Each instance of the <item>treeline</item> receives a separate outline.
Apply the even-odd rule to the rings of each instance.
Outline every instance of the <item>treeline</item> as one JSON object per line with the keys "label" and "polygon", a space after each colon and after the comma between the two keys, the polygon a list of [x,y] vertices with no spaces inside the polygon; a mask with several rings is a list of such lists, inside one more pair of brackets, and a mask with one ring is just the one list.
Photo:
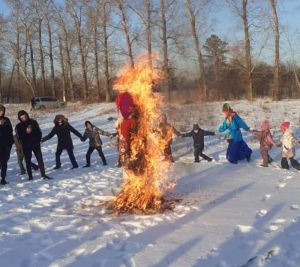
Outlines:
{"label": "treeline", "polygon": [[[11,13],[0,16],[0,102],[24,102],[35,96],[54,96],[69,101],[83,100],[88,101],[110,101],[114,97],[113,83],[121,67],[128,62],[133,68],[139,55],[144,54],[148,59],[150,65],[161,68],[165,77],[155,89],[164,93],[171,102],[174,92],[182,95],[192,91],[193,99],[211,100],[244,98],[250,100],[256,97],[270,96],[275,100],[283,98],[300,98],[300,88],[298,78],[300,69],[294,62],[282,63],[280,57],[280,36],[278,12],[275,0],[264,1],[252,0],[121,0],[66,0],[62,1],[48,0],[5,0]],[[234,43],[224,40],[215,34],[211,34],[214,25],[210,23],[214,10],[228,6],[241,24],[242,39]],[[273,43],[267,42],[272,49],[272,59],[267,62],[260,60],[261,51],[265,45],[257,33],[258,28],[264,34],[268,32]]]}

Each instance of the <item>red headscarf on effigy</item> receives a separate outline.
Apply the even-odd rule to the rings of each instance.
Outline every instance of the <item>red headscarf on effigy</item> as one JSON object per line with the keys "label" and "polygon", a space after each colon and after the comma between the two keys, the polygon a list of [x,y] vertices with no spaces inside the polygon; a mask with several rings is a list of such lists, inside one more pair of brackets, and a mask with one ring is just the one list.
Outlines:
{"label": "red headscarf on effigy", "polygon": [[134,104],[132,96],[127,92],[122,92],[117,96],[116,101],[116,105],[117,107],[120,111],[124,119],[129,119],[130,115],[134,112]]}

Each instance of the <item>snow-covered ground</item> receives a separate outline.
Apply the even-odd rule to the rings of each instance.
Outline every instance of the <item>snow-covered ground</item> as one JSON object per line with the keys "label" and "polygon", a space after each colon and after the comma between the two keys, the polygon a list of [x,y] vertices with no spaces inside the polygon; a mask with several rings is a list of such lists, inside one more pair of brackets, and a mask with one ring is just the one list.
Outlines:
{"label": "snow-covered ground", "polygon": [[[233,166],[225,161],[226,143],[223,138],[208,137],[205,153],[214,157],[215,161],[208,163],[193,163],[192,146],[189,138],[175,140],[173,147],[175,161],[169,175],[177,181],[177,186],[169,194],[181,200],[172,211],[150,216],[125,215],[117,216],[106,211],[103,202],[111,197],[115,191],[119,189],[122,181],[122,170],[113,166],[117,158],[115,142],[103,136],[104,144],[103,148],[108,161],[108,166],[103,166],[95,152],[92,156],[92,168],[81,168],[85,164],[85,153],[88,147],[88,142],[83,143],[74,135],[75,155],[81,167],[70,171],[71,164],[65,151],[62,156],[63,168],[54,172],[54,155],[56,148],[56,137],[42,145],[47,172],[54,180],[41,180],[38,171],[34,175],[34,181],[27,181],[27,176],[19,176],[16,156],[14,148],[9,162],[8,177],[9,185],[0,187],[0,266],[41,267],[75,266],[94,267],[137,266],[162,267],[166,266],[221,267],[263,266],[270,267],[300,267],[300,173],[294,170],[280,170],[280,149],[275,148],[270,152],[275,161],[269,168],[261,168],[258,142],[245,133],[246,140],[254,151],[251,163],[243,162]],[[281,121],[289,119],[299,138],[298,126],[300,113],[298,101],[285,101],[278,103],[273,103],[267,100],[261,100],[251,104],[244,102],[232,102],[233,107],[244,118],[251,128],[258,128],[262,119],[266,118],[270,119],[275,137],[278,137],[278,129]],[[114,131],[114,120],[107,120],[111,117],[116,117],[113,104],[70,106],[63,110],[56,110],[33,114],[40,124],[45,135],[52,129],[54,115],[60,113],[66,114],[71,124],[83,133],[85,120],[90,120],[99,127],[108,131]],[[215,130],[223,119],[220,109],[221,103],[175,105],[167,109],[171,122],[182,131],[190,129],[192,124],[197,122],[205,129]],[[12,119],[16,119],[16,112],[19,107],[12,105],[8,107],[8,114]]]}

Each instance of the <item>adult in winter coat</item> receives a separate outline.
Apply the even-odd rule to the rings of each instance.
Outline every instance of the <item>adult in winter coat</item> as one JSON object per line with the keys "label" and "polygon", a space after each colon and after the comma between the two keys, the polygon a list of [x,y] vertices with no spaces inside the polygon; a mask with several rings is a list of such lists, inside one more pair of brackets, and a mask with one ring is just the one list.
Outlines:
{"label": "adult in winter coat", "polygon": [[6,180],[7,168],[7,164],[10,157],[11,148],[13,143],[13,132],[11,123],[9,119],[10,118],[5,117],[5,111],[6,111],[5,107],[1,104],[0,105],[0,158],[1,178],[1,184],[4,185],[8,183]]}
{"label": "adult in winter coat", "polygon": [[296,160],[294,159],[295,155],[295,144],[299,144],[299,142],[295,137],[293,131],[289,128],[290,126],[290,122],[284,122],[280,124],[280,129],[282,133],[282,135],[280,139],[282,151],[281,167],[284,169],[289,169],[289,166],[288,159],[290,160],[291,164],[295,169],[300,170],[300,163]]}
{"label": "adult in winter coat", "polygon": [[110,137],[112,136],[112,134],[108,132],[102,130],[93,125],[90,121],[86,121],[85,124],[86,129],[81,140],[84,141],[88,139],[89,139],[89,146],[88,150],[86,154],[86,165],[83,167],[90,167],[90,160],[92,152],[96,149],[103,162],[103,165],[107,165],[106,159],[103,153],[102,148],[102,141],[100,137],[100,135],[102,135]]}
{"label": "adult in winter coat", "polygon": [[192,137],[194,142],[194,156],[195,162],[200,162],[199,157],[200,156],[206,160],[208,161],[212,161],[212,158],[209,157],[203,153],[204,147],[204,137],[210,135],[215,135],[215,133],[213,132],[204,130],[200,128],[198,124],[194,124],[193,126],[193,130],[187,133],[183,134],[180,135],[183,137]]}
{"label": "adult in winter coat", "polygon": [[[23,150],[22,145],[19,140],[18,136],[15,134],[14,136],[13,134],[13,139],[16,149],[16,151],[18,162],[19,167],[20,171],[20,175],[22,175],[26,173],[23,163],[24,159],[24,154]],[[31,168],[34,170],[38,170],[38,165],[34,164],[36,163],[31,162]]]}
{"label": "adult in winter coat", "polygon": [[46,175],[45,170],[41,149],[41,145],[40,145],[42,134],[41,130],[37,121],[30,118],[28,114],[25,110],[20,110],[18,113],[18,117],[20,121],[16,127],[16,133],[22,145],[24,155],[26,164],[26,168],[29,180],[33,180],[32,171],[32,166],[31,162],[32,156],[32,151],[37,159],[38,164],[41,174],[42,178],[47,179],[52,179]]}
{"label": "adult in winter coat", "polygon": [[243,139],[242,134],[240,128],[244,129],[245,131],[249,131],[250,129],[246,123],[242,120],[236,112],[234,112],[228,103],[223,103],[223,112],[225,116],[225,119],[222,124],[219,128],[219,132],[223,132],[228,131],[227,135],[226,137],[229,145],[228,146],[226,156],[227,159],[230,163],[237,164],[239,160],[247,159],[249,162],[251,158],[252,151],[247,145]]}
{"label": "adult in winter coat", "polygon": [[57,135],[58,141],[57,148],[55,156],[56,156],[56,165],[54,169],[59,169],[61,166],[60,156],[61,156],[63,150],[67,150],[72,166],[72,169],[77,168],[78,168],[78,165],[76,160],[74,154],[73,150],[74,148],[71,136],[71,132],[81,139],[82,135],[75,129],[69,124],[67,118],[63,115],[56,115],[54,121],[54,125],[55,125],[49,134],[42,138],[42,142],[44,142],[50,139],[55,135]]}
{"label": "adult in winter coat", "polygon": [[252,132],[254,136],[255,137],[259,138],[260,144],[260,152],[263,159],[263,164],[260,166],[264,167],[268,167],[268,164],[272,162],[273,160],[269,154],[269,151],[272,147],[277,145],[275,141],[273,139],[272,135],[270,131],[270,125],[268,120],[264,120],[261,125],[261,130],[259,131],[255,130]]}

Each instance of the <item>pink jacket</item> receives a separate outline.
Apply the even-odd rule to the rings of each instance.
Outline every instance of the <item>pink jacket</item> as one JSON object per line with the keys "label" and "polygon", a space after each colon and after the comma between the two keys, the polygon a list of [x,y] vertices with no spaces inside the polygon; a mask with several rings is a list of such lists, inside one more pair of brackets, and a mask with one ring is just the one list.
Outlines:
{"label": "pink jacket", "polygon": [[266,130],[257,131],[253,131],[254,138],[255,137],[259,138],[260,142],[260,146],[263,148],[265,148],[269,149],[273,146],[276,146],[276,142],[274,141],[271,133],[269,129],[264,129]]}

